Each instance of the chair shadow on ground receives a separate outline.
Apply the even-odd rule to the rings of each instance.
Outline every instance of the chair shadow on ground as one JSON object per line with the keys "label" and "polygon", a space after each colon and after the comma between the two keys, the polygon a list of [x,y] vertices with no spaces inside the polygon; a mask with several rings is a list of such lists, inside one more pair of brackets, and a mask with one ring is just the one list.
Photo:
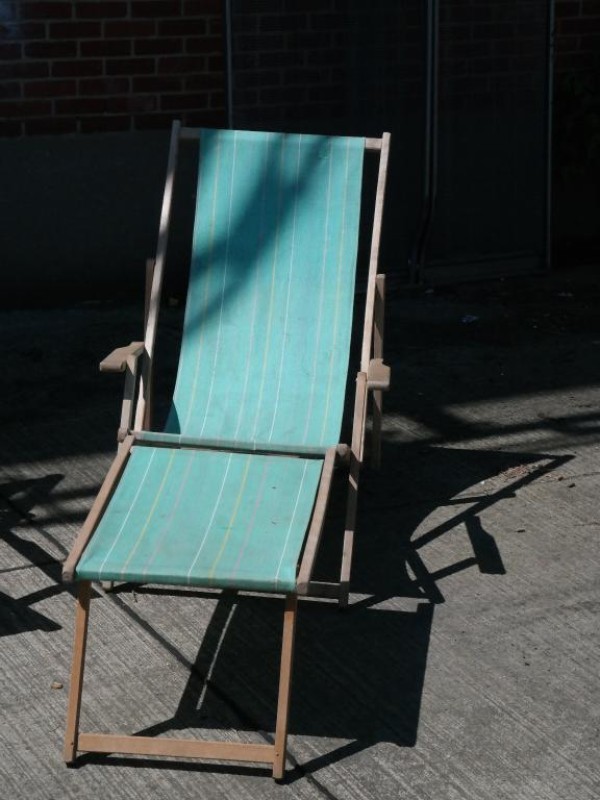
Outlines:
{"label": "chair shadow on ground", "polygon": [[[290,733],[293,768],[286,777],[289,783],[383,741],[410,748],[417,742],[421,702],[435,605],[446,601],[438,584],[443,577],[465,569],[478,568],[481,574],[503,575],[506,569],[502,559],[502,531],[485,531],[480,514],[497,502],[515,497],[521,488],[562,466],[571,457],[532,453],[520,453],[387,444],[382,473],[365,472],[353,574],[351,606],[342,613],[331,603],[311,601],[302,602],[298,623]],[[192,728],[248,730],[270,739],[275,720],[281,626],[281,602],[265,597],[238,597],[233,593],[223,593],[200,646],[186,686],[172,717],[137,732],[145,736]],[[430,574],[419,551],[461,525],[474,555]],[[331,566],[339,561],[340,536],[330,535],[317,568],[322,579],[332,577]],[[314,738],[318,754],[307,760],[294,761],[293,736]],[[329,523],[332,529],[343,521],[343,497],[334,496]],[[426,527],[429,515],[444,504],[452,509],[443,522]],[[481,482],[501,474],[501,487],[482,494]],[[414,610],[399,610],[392,601],[412,597]],[[112,761],[142,766],[151,762],[110,757]],[[139,592],[158,593],[170,590],[140,587]],[[242,774],[255,770],[244,766],[232,768]],[[173,762],[157,762],[172,769]],[[192,769],[209,769],[204,764]]]}
{"label": "chair shadow on ground", "polygon": [[[35,528],[35,535],[42,543],[35,542],[31,535],[23,536],[18,531],[20,524],[29,525],[35,520],[31,510],[53,492],[64,476],[60,474],[51,474],[38,479],[14,480],[0,485],[0,542],[25,562],[14,566],[3,565],[0,569],[0,575],[33,567],[45,574],[51,581],[50,585],[15,599],[4,591],[0,591],[0,637],[33,630],[52,631],[60,630],[62,626],[57,622],[34,610],[31,606],[45,599],[68,590],[61,581],[62,561],[43,547],[44,537],[39,528]],[[54,545],[58,546],[52,537],[48,537]],[[71,594],[75,595],[75,591],[71,589]]]}

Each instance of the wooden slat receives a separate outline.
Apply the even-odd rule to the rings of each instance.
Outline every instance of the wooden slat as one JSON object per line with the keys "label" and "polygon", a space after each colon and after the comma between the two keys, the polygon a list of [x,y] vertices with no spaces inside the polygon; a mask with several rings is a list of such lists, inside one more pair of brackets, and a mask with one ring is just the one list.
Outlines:
{"label": "wooden slat", "polygon": [[136,410],[135,427],[142,428],[146,415],[146,402],[150,394],[149,384],[157,329],[160,301],[169,231],[178,149],[180,125],[179,121],[173,121],[167,169],[167,175],[161,211],[159,232],[152,284],[148,312],[148,317],[144,342],[147,357],[146,357],[140,383],[139,397]]}
{"label": "wooden slat", "polygon": [[[376,286],[374,316],[373,343],[373,353],[375,361],[383,363],[384,322],[385,316],[385,275],[381,274],[376,277]],[[379,469],[381,464],[381,431],[383,411],[383,396],[381,388],[389,389],[390,370],[387,366],[387,385],[377,388],[373,392],[372,439],[371,461],[374,469]],[[371,370],[371,362],[369,370]]]}
{"label": "wooden slat", "polygon": [[357,376],[354,412],[351,457],[346,512],[346,517],[340,577],[340,606],[346,606],[348,601],[350,576],[356,518],[359,481],[364,443],[364,434],[367,400],[367,375],[361,371]]}
{"label": "wooden slat", "polygon": [[109,501],[116,483],[120,477],[129,455],[130,450],[134,440],[132,436],[127,436],[120,448],[111,466],[83,525],[63,566],[62,576],[64,581],[69,582],[73,580],[76,566],[103,513],[105,508]]}
{"label": "wooden slat", "polygon": [[76,612],[73,655],[64,746],[64,759],[67,763],[71,763],[75,760],[78,748],[78,733],[83,683],[83,677],[89,615],[89,607],[91,592],[91,582],[82,580],[79,589]]}
{"label": "wooden slat", "polygon": [[324,520],[329,498],[332,479],[337,451],[336,446],[328,449],[325,457],[318,491],[298,575],[297,584],[297,590],[299,594],[305,594],[308,590],[308,586],[311,578],[322,533]]}
{"label": "wooden slat", "polygon": [[372,338],[376,281],[378,270],[380,243],[389,155],[390,139],[390,133],[384,133],[382,139],[377,186],[376,195],[367,287],[361,357],[361,370],[366,372],[371,355]]}
{"label": "wooden slat", "polygon": [[125,371],[128,359],[132,357],[137,358],[144,352],[144,342],[131,342],[129,345],[115,349],[105,358],[100,363],[99,368],[101,372],[119,372],[121,373]]}
{"label": "wooden slat", "polygon": [[279,686],[275,742],[273,762],[273,777],[277,780],[283,779],[286,757],[289,711],[291,695],[291,683],[298,599],[296,595],[287,595],[285,603]]}
{"label": "wooden slat", "polygon": [[82,733],[79,736],[78,750],[83,752],[106,753],[207,759],[246,762],[273,763],[275,749],[273,745],[232,742],[222,742],[106,734]]}

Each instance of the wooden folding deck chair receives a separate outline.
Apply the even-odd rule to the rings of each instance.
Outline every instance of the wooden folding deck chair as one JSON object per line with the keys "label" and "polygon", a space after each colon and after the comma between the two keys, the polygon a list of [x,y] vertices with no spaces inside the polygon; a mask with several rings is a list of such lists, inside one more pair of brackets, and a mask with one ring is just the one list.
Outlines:
{"label": "wooden folding deck chair", "polygon": [[[269,763],[277,780],[284,775],[294,636],[298,596],[318,595],[347,602],[360,466],[363,459],[368,393],[373,393],[373,458],[378,461],[382,390],[389,386],[389,370],[382,362],[384,276],[378,274],[378,255],[390,135],[374,139],[188,129],[173,125],[157,252],[152,267],[145,340],[114,351],[100,368],[126,373],[119,450],[63,569],[65,581],[80,581],[64,757],[71,764],[79,752],[138,754]],[[78,732],[91,581],[119,581],[257,591],[285,596],[279,692],[274,744],[252,744]],[[150,430],[150,384],[179,141],[200,141],[199,172],[191,267],[180,358],[172,405],[164,431]],[[364,156],[373,150],[379,158],[360,368],[357,375],[351,446],[339,444],[349,360]],[[348,497],[340,580],[336,583],[315,582],[313,572],[336,461],[349,471]]]}

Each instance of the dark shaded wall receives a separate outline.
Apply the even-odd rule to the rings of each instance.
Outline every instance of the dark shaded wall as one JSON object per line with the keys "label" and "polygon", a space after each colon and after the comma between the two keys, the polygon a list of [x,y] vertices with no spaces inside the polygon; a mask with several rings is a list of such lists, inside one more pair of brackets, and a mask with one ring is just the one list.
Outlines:
{"label": "dark shaded wall", "polygon": [[[0,176],[3,303],[105,296],[142,287],[144,259],[153,252],[166,158],[167,131],[173,117],[195,125],[225,125],[223,5],[219,0],[7,0],[0,3]],[[234,123],[239,126],[376,134],[389,127],[395,133],[390,176],[395,189],[393,225],[388,223],[384,253],[385,268],[400,273],[405,270],[422,209],[424,37],[424,0],[394,2],[351,0],[231,0],[234,19]],[[540,186],[543,157],[542,71],[544,31],[539,27],[544,0],[440,0],[440,129],[443,139],[439,210],[428,244],[430,257],[451,255],[459,259],[483,247],[477,214],[494,222],[483,244],[509,241],[514,250],[519,220],[526,218],[538,238],[542,203],[529,189]],[[564,252],[567,263],[590,258],[596,248],[600,151],[600,3],[596,0],[557,0],[554,137],[554,235],[557,252]],[[497,186],[497,204],[513,214],[506,225],[482,199],[489,186]],[[476,159],[470,174],[480,182],[478,192],[457,188],[466,173],[459,167],[466,157]],[[451,211],[459,197],[466,210],[460,228],[443,206]],[[504,150],[492,153],[487,146],[501,127]],[[520,174],[528,193],[516,203],[515,175]],[[469,137],[474,129],[482,133],[475,147]]]}

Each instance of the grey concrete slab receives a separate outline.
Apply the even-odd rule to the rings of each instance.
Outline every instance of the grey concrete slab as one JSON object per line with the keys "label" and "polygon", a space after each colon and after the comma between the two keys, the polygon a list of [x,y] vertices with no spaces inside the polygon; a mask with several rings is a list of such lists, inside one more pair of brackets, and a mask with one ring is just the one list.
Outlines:
{"label": "grey concrete slab", "polygon": [[[598,497],[600,470],[600,327],[596,314],[599,290],[592,272],[390,297],[387,350],[394,369],[394,387],[386,398],[384,471],[364,474],[351,608],[343,614],[325,603],[303,603],[299,620],[287,782],[278,787],[261,768],[122,758],[83,757],[75,770],[60,762],[74,611],[71,592],[59,582],[59,566],[113,456],[121,381],[96,374],[96,363],[109,349],[139,336],[140,310],[100,305],[0,315],[5,385],[0,433],[0,797],[39,800],[108,794],[114,798],[163,797],[433,798],[437,800],[595,800],[600,794],[599,738]],[[82,723],[85,728],[264,742],[272,737],[276,699],[277,651],[281,628],[281,602],[273,599],[124,587],[107,596],[99,588],[93,601]],[[167,308],[163,346],[166,375],[158,383],[160,414],[172,380],[172,351],[181,312]],[[331,536],[318,569],[330,571],[339,537]]]}

